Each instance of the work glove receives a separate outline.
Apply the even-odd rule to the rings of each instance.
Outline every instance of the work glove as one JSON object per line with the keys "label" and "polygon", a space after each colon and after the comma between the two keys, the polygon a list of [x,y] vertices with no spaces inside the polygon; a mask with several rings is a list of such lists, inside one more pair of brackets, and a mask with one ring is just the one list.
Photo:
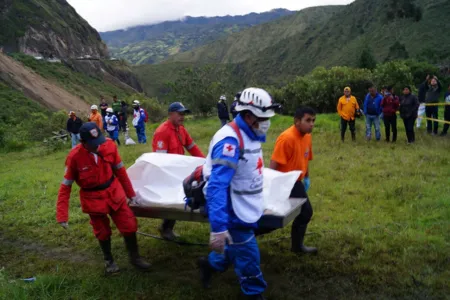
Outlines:
{"label": "work glove", "polygon": [[128,205],[137,205],[137,198],[135,197],[131,197],[130,199],[129,197]]}
{"label": "work glove", "polygon": [[309,177],[305,177],[303,181],[305,189],[305,192],[307,192],[311,184],[310,182],[310,178]]}
{"label": "work glove", "polygon": [[226,244],[230,244],[229,245],[233,243],[232,238],[227,230],[223,232],[219,233],[210,232],[210,240],[209,244],[211,249],[215,252],[222,254],[224,253]]}
{"label": "work glove", "polygon": [[61,226],[62,227],[65,229],[68,229],[69,225],[68,226],[68,222],[59,222],[59,223]]}

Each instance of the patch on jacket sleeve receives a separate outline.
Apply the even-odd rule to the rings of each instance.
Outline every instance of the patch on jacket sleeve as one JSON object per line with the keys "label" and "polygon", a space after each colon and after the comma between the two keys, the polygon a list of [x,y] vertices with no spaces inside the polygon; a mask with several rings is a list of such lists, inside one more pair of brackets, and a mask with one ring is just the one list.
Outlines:
{"label": "patch on jacket sleeve", "polygon": [[225,143],[223,148],[223,152],[222,153],[224,156],[233,157],[235,156],[236,146],[228,143]]}

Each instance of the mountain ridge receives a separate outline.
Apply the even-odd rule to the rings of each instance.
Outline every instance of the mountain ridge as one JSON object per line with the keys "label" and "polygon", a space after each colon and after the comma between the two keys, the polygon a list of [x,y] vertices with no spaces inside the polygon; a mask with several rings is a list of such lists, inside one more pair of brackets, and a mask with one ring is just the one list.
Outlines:
{"label": "mountain ridge", "polygon": [[[318,66],[328,67],[341,65],[356,67],[362,51],[366,48],[371,48],[378,62],[395,59],[416,58],[436,63],[447,60],[450,55],[450,49],[444,45],[450,44],[450,37],[436,33],[436,27],[441,32],[449,32],[450,23],[445,21],[446,12],[450,12],[450,2],[444,0],[418,1],[402,0],[357,0],[348,5],[340,7],[328,20],[301,30],[283,39],[279,39],[278,32],[287,26],[285,21],[293,16],[245,30],[199,48],[172,56],[163,63],[181,62],[196,65],[223,63],[240,63],[246,70],[250,81],[267,84],[276,84],[297,75],[305,74]],[[255,39],[261,38],[261,33],[256,34],[256,30],[261,30],[267,40],[260,50],[252,53],[249,47],[236,48],[236,40]],[[404,48],[396,57],[390,56],[390,49],[394,45]],[[242,55],[249,52],[254,54],[249,58]],[[301,15],[303,10],[296,14]]]}
{"label": "mountain ridge", "polygon": [[293,11],[282,9],[275,9],[269,12],[259,13],[254,13],[238,16],[204,17],[188,17],[178,20],[161,22],[156,24],[135,26],[131,28],[99,33],[108,46],[113,56],[125,59],[134,64],[155,63],[162,61],[167,57],[176,53],[183,52],[211,42],[221,37],[226,36],[233,32],[237,32],[250,27],[294,14]]}

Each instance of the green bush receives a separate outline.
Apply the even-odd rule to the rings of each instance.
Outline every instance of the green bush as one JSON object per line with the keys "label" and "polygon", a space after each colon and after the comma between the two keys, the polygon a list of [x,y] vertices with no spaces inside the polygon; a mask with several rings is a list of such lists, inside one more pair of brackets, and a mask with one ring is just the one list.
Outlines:
{"label": "green bush", "polygon": [[372,73],[367,69],[354,69],[347,67],[334,67],[328,70],[322,67],[318,67],[311,74],[303,77],[298,77],[292,82],[280,90],[271,89],[272,94],[283,104],[283,113],[288,114],[293,114],[298,106],[309,106],[320,112],[332,112],[336,111],[336,105],[337,101],[343,94],[343,87],[350,86],[354,95],[356,96],[360,103],[367,92],[367,88],[371,83]]}
{"label": "green bush", "polygon": [[373,72],[374,81],[379,87],[384,86],[394,86],[396,93],[399,93],[405,85],[414,86],[413,78],[410,67],[403,61],[392,61],[382,64],[378,65]]}

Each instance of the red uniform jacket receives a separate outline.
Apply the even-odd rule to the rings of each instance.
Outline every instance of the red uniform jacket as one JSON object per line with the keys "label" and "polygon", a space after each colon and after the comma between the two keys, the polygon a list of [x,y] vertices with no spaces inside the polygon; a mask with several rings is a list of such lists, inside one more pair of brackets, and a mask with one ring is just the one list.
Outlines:
{"label": "red uniform jacket", "polygon": [[[97,156],[89,152],[80,144],[71,150],[66,160],[66,166],[64,178],[58,193],[57,208],[57,222],[68,222],[68,212],[71,186],[74,181],[80,186],[80,200],[83,213],[108,213],[110,208],[116,210],[126,202],[126,198],[136,197],[130,180],[118,152],[117,146],[111,139],[107,139],[106,142],[99,146]],[[91,189],[107,182],[111,179],[113,175],[116,176],[109,187],[103,190],[93,191],[89,191],[84,189]]]}
{"label": "red uniform jacket", "polygon": [[160,125],[154,133],[154,137],[152,143],[152,147],[154,152],[176,154],[185,155],[185,148],[192,156],[199,157],[205,157],[201,150],[200,150],[184,127],[185,126],[181,126],[175,127],[170,121],[166,121]]}

